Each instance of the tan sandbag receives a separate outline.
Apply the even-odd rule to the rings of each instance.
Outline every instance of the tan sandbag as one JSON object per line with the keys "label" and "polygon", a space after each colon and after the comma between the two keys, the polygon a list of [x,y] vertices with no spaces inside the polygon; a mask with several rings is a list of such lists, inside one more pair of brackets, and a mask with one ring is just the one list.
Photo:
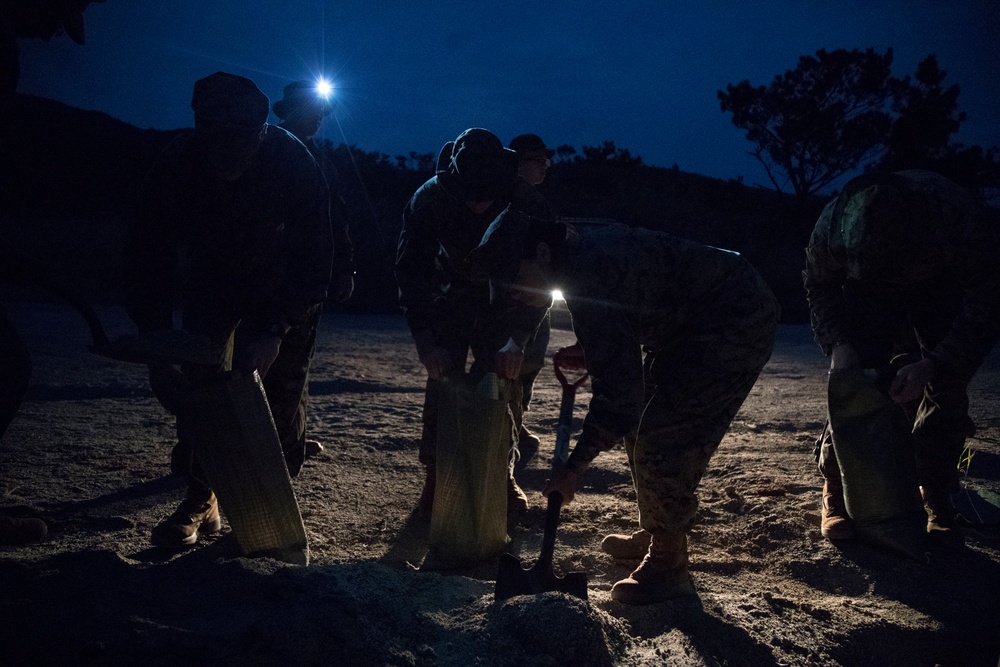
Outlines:
{"label": "tan sandbag", "polygon": [[840,469],[847,512],[853,521],[858,538],[880,548],[921,561],[926,561],[926,516],[920,498],[913,442],[910,433],[911,425],[900,407],[888,397],[874,370],[831,371],[828,387],[829,416],[835,452]]}
{"label": "tan sandbag", "polygon": [[186,400],[181,417],[193,440],[195,453],[219,501],[220,510],[227,520],[242,554],[254,556],[270,556],[290,563],[307,565],[309,554],[305,530],[284,458],[280,442],[259,376],[255,372],[248,376],[227,372],[219,382],[193,389]]}
{"label": "tan sandbag", "polygon": [[509,449],[513,441],[513,423],[509,408],[511,383],[490,372],[479,379],[465,374],[449,376],[442,381],[438,420],[436,484],[429,537],[430,547],[420,569],[452,569],[476,564],[499,554],[507,545],[507,470]]}

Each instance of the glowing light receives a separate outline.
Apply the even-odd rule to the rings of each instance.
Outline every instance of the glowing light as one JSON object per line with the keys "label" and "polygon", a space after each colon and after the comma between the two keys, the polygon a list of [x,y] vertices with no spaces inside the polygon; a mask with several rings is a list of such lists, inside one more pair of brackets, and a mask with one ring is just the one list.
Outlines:
{"label": "glowing light", "polygon": [[552,293],[552,297],[554,301],[564,301],[563,293],[559,290],[554,290]]}
{"label": "glowing light", "polygon": [[327,100],[333,93],[333,83],[324,78],[319,78],[316,83],[316,90],[317,94]]}

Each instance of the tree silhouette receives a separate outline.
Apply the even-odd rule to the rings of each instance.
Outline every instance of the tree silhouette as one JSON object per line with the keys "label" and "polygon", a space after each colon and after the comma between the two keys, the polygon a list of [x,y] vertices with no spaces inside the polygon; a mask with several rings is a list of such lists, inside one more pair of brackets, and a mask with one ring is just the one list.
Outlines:
{"label": "tree silhouette", "polygon": [[897,114],[888,137],[886,152],[875,168],[886,171],[920,168],[936,171],[977,192],[996,187],[1000,182],[1000,165],[997,160],[997,148],[983,149],[977,146],[968,147],[950,140],[966,119],[966,113],[959,111],[958,102],[960,88],[957,84],[945,87],[944,83],[947,73],[939,67],[936,56],[932,53],[919,63],[913,84],[908,76],[903,79],[903,88],[892,107]]}
{"label": "tree silhouette", "polygon": [[775,77],[770,86],[753,86],[746,80],[717,93],[722,111],[731,113],[733,125],[746,131],[746,138],[757,147],[750,152],[762,165],[776,190],[783,191],[790,185],[801,209],[812,194],[880,155],[891,125],[890,106],[900,89],[901,82],[891,76],[892,48],[881,54],[870,48],[865,51],[853,50],[817,51],[815,56],[801,56],[797,68]]}

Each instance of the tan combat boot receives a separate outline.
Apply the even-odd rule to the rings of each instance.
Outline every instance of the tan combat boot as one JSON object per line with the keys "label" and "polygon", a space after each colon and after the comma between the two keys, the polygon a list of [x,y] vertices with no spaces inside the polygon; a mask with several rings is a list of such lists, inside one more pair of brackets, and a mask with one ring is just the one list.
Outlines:
{"label": "tan combat boot", "polygon": [[611,591],[611,598],[617,602],[633,605],[647,605],[685,598],[697,598],[697,593],[688,569],[687,538],[686,533],[653,533],[648,552],[639,567],[626,578],[614,584]]}
{"label": "tan combat boot", "polygon": [[197,541],[199,534],[203,535],[218,532],[222,526],[216,497],[213,491],[193,487],[176,511],[152,529],[151,542],[154,546],[170,548],[179,548],[192,545]]}
{"label": "tan combat boot", "polygon": [[512,474],[508,475],[508,485],[507,508],[508,513],[523,514],[527,512],[529,506],[527,497],[523,490],[519,487]]}
{"label": "tan combat boot", "polygon": [[605,537],[601,544],[602,550],[617,559],[642,559],[648,552],[652,536],[648,531],[641,529],[631,535],[619,534],[612,534]]}
{"label": "tan combat boot", "polygon": [[959,529],[954,508],[947,493],[926,487],[921,487],[921,495],[923,499],[925,511],[928,517],[926,530],[930,538],[943,544],[958,546],[964,544],[964,537]]}
{"label": "tan combat boot", "polygon": [[846,510],[843,493],[843,488],[839,479],[827,479],[824,484],[822,497],[821,520],[821,534],[832,541],[840,541],[853,540],[855,536],[853,524]]}

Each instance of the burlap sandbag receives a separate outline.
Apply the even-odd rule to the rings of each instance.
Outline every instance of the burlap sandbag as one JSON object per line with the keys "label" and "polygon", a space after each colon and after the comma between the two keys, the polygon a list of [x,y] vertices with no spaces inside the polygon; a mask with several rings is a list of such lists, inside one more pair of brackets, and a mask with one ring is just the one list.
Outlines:
{"label": "burlap sandbag", "polygon": [[879,378],[875,370],[831,371],[828,387],[829,416],[835,452],[841,473],[847,512],[853,521],[858,538],[875,546],[921,561],[926,560],[926,516],[920,498],[913,443],[910,434],[911,426],[902,409],[888,397],[885,379]]}
{"label": "burlap sandbag", "polygon": [[220,511],[228,521],[241,552],[246,555],[269,556],[295,564],[308,565],[308,548],[304,527],[282,451],[280,442],[259,376],[256,372],[248,376],[226,372],[219,381],[192,389],[181,410],[184,428],[193,440],[195,453],[211,486],[218,497]]}
{"label": "burlap sandbag", "polygon": [[511,383],[490,372],[478,379],[466,374],[449,376],[443,380],[440,400],[436,454],[437,479],[434,497],[429,540],[431,546],[420,568],[428,570],[457,568],[476,564],[499,554],[507,545],[507,468],[510,445],[513,441],[512,420],[509,409]]}

